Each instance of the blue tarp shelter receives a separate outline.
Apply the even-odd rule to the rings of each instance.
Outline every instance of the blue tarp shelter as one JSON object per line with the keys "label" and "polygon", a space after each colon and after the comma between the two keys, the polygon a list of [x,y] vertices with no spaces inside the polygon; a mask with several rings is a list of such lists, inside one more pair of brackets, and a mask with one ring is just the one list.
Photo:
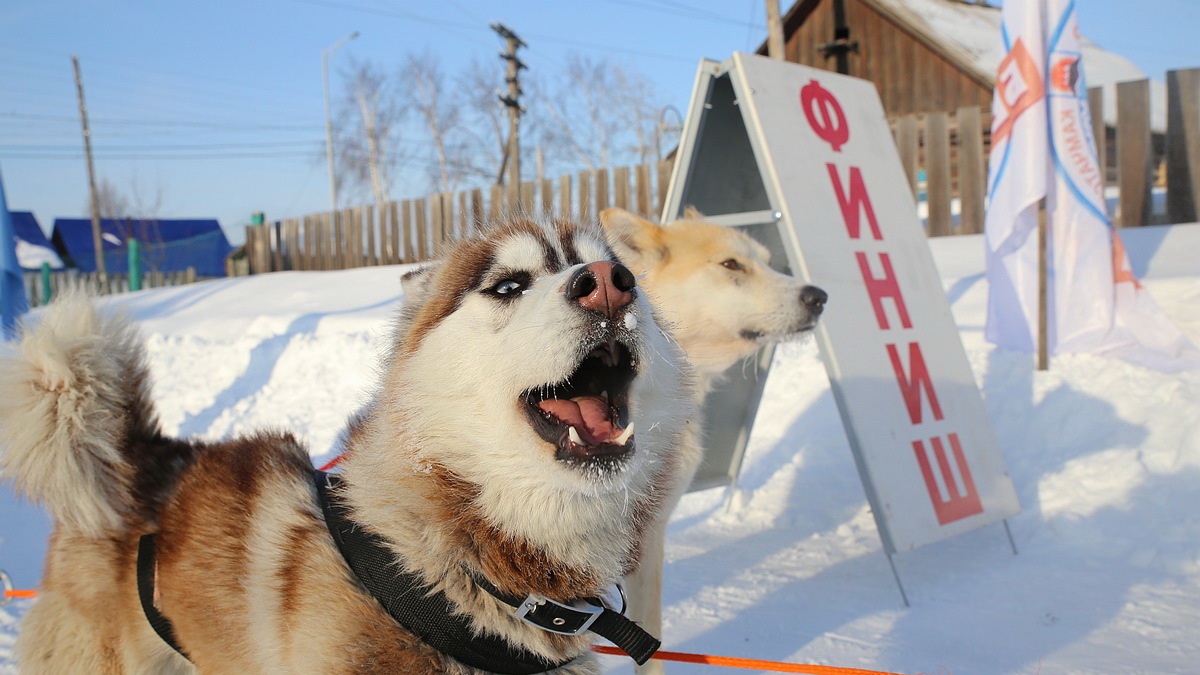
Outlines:
{"label": "blue tarp shelter", "polygon": [[[128,240],[137,238],[141,245],[143,271],[175,272],[194,267],[198,276],[206,277],[225,276],[224,258],[233,250],[216,219],[187,220],[183,219],[101,219],[102,244],[107,268],[110,273],[124,272],[128,267]],[[52,240],[55,247],[66,262],[84,272],[95,272],[95,258],[90,219],[57,218],[54,224]]]}
{"label": "blue tarp shelter", "polygon": [[16,250],[18,242],[11,213],[8,209],[2,180],[0,180],[0,340],[7,340],[16,336],[19,317],[28,310],[21,270],[17,259]]}
{"label": "blue tarp shelter", "polygon": [[17,241],[17,256],[21,268],[27,270],[38,270],[43,262],[48,262],[52,268],[58,269],[64,266],[54,247],[44,234],[33,213],[28,211],[10,211]]}

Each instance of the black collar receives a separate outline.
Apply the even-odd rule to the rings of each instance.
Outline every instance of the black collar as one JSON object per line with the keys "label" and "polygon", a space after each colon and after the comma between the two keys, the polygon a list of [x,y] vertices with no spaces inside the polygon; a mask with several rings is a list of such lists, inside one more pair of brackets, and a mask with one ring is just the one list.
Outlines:
{"label": "black collar", "polygon": [[[572,661],[551,662],[524,650],[514,648],[502,637],[474,632],[468,617],[456,612],[453,604],[440,592],[429,592],[426,585],[418,575],[405,571],[381,538],[350,519],[347,506],[335,498],[330,489],[340,484],[340,476],[315,470],[314,482],[327,527],[340,552],[357,579],[396,621],[437,650],[471,667],[504,675],[531,675],[559,668]],[[472,573],[474,582],[498,600],[514,608],[514,614],[523,621],[548,632],[575,635],[590,631],[613,642],[642,665],[657,651],[661,643],[623,615],[604,606],[600,600],[591,598],[568,605],[534,594],[521,598],[504,594],[482,576]],[[187,658],[175,637],[171,623],[154,604],[155,544],[153,534],[143,536],[139,543],[137,570],[138,591],[144,613],[156,633],[175,650]]]}

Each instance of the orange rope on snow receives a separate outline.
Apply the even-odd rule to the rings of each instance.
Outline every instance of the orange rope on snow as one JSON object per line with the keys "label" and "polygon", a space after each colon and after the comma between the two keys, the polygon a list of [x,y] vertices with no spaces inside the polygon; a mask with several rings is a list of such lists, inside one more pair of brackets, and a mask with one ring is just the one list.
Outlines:
{"label": "orange rope on snow", "polygon": [[[792,673],[802,673],[810,675],[897,675],[897,674],[878,671],[807,664],[797,664],[742,658],[665,651],[659,650],[651,658],[660,660],[702,664],[726,667]],[[610,655],[626,656],[625,652],[616,647],[602,646],[594,646],[593,650],[598,653]]]}
{"label": "orange rope on snow", "polygon": [[[796,664],[743,658],[665,651],[659,650],[651,658],[655,659],[726,667],[789,673],[801,673],[809,675],[899,675],[880,671],[807,664]],[[38,592],[34,590],[6,590],[2,591],[5,598],[35,598]],[[607,655],[628,656],[617,647],[601,646],[594,646],[593,650],[598,653]]]}
{"label": "orange rope on snow", "polygon": [[344,457],[344,453],[337,455],[327,463],[318,469],[320,471],[327,471],[335,467],[342,461]]}

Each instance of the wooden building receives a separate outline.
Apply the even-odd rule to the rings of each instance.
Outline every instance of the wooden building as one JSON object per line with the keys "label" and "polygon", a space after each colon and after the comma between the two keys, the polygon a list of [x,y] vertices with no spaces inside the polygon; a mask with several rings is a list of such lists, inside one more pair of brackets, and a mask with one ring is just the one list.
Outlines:
{"label": "wooden building", "polygon": [[[849,74],[876,82],[887,114],[892,118],[917,113],[953,111],[963,106],[990,108],[994,76],[989,67],[992,45],[977,43],[988,40],[998,42],[1000,9],[968,0],[798,0],[783,18],[786,60],[836,72],[836,60],[825,48],[834,40],[836,3],[842,2],[852,50],[848,54]],[[766,55],[766,43],[757,52]]]}

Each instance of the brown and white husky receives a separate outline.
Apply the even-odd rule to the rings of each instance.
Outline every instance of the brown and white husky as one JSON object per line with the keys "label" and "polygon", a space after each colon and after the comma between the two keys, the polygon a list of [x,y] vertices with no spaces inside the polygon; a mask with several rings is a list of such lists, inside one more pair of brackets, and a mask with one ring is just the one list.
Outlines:
{"label": "brown and white husky", "polygon": [[[689,206],[682,219],[663,226],[621,209],[606,209],[600,217],[608,239],[619,259],[638,275],[640,285],[648,293],[694,367],[699,385],[694,392],[699,405],[727,369],[765,345],[799,338],[812,332],[828,298],[825,291],[770,268],[770,250],[740,230],[707,222],[702,214]],[[641,568],[628,581],[632,616],[657,635],[661,635],[662,569],[666,521],[674,504],[668,503],[648,540]],[[680,482],[670,494],[680,496],[691,481],[702,454],[699,432],[688,435],[689,449],[680,455],[689,461],[676,476]],[[661,673],[663,664],[658,660],[639,668],[639,673]]]}
{"label": "brown and white husky", "polygon": [[[694,401],[690,371],[677,347],[659,329],[651,305],[594,227],[516,219],[451,248],[440,262],[405,277],[405,300],[375,396],[350,427],[342,484],[332,491],[358,528],[375,536],[394,558],[394,567],[420,579],[420,593],[439,593],[472,634],[497,639],[568,674],[599,672],[588,650],[595,636],[553,634],[524,622],[482,585],[511,596],[538,595],[563,603],[594,597],[637,565],[648,536],[687,466]],[[0,470],[27,496],[46,505],[56,521],[39,598],[23,619],[16,651],[23,674],[64,673],[484,673],[438,651],[394,620],[356,578],[326,527],[306,447],[285,432],[269,432],[213,443],[165,438],[156,422],[141,341],[131,322],[103,315],[79,297],[56,302],[24,337],[18,353],[0,363]],[[135,571],[139,536],[156,533],[155,605],[171,623],[184,658],[152,631],[140,604]]]}

